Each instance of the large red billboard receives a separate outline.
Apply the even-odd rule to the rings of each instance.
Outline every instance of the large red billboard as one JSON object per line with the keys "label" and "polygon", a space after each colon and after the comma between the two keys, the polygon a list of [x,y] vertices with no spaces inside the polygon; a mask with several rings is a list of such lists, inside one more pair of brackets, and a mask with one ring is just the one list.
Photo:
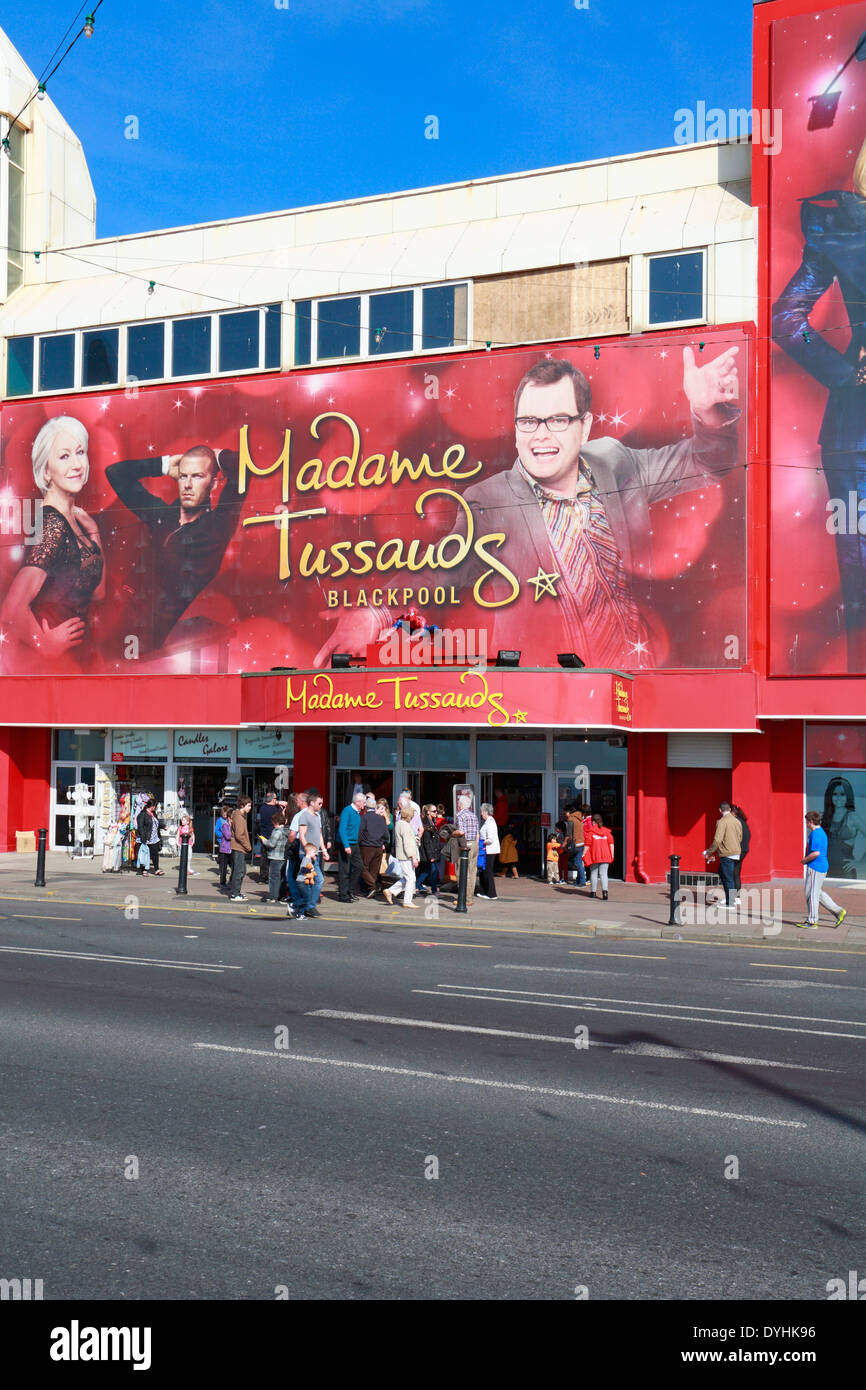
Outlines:
{"label": "large red billboard", "polygon": [[738,327],[592,343],[570,343],[250,378],[6,403],[2,412],[0,672],[4,673],[235,672],[329,665],[334,651],[361,656],[412,607],[430,625],[486,650],[519,649],[522,666],[556,666],[558,653],[574,652],[587,667],[630,670],[738,667],[745,661],[745,402],[750,338]]}
{"label": "large red billboard", "polygon": [[866,673],[866,312],[866,126],[866,2],[785,15],[770,23],[768,87],[758,71],[756,106],[768,90],[775,134],[774,146],[757,154],[766,161],[769,202],[769,282],[773,344],[770,408],[771,590],[770,669],[773,674]]}

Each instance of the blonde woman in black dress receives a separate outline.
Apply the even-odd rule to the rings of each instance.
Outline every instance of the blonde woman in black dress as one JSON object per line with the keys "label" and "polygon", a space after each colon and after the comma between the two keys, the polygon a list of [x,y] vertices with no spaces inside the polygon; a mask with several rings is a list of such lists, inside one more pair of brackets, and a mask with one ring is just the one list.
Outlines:
{"label": "blonde woman in black dress", "polygon": [[76,503],[89,477],[88,434],[81,422],[69,416],[49,419],[38,434],[32,448],[33,478],[43,497],[41,508],[41,534],[37,543],[29,546],[22,566],[9,589],[0,612],[0,622],[9,634],[55,668],[80,664],[81,649],[88,636],[87,626],[91,601],[105,597],[105,565],[96,521]]}

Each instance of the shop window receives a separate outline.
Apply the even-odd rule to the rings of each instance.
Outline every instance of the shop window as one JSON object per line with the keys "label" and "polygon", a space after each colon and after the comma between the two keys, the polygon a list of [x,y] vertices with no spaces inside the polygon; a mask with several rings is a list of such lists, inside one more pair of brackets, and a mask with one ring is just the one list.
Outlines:
{"label": "shop window", "polygon": [[165,325],[162,321],[130,326],[127,330],[127,380],[143,381],[164,379],[165,374]]}
{"label": "shop window", "polygon": [[53,756],[57,760],[102,762],[105,756],[105,734],[101,731],[76,732],[71,730],[55,730]]}
{"label": "shop window", "polygon": [[70,333],[41,338],[39,344],[39,391],[72,390],[75,384],[75,335]]}
{"label": "shop window", "polygon": [[628,751],[624,736],[615,736],[616,742],[609,741],[607,737],[587,737],[583,738],[559,737],[554,739],[553,765],[554,771],[575,773],[579,767],[587,767],[596,771],[625,771],[627,767]]}
{"label": "shop window", "polygon": [[395,735],[353,734],[349,735],[337,735],[334,761],[339,768],[383,768],[396,766],[397,758],[397,741]]}
{"label": "shop window", "polygon": [[116,384],[118,380],[118,358],[119,330],[115,328],[87,331],[82,334],[82,387],[93,387],[109,384]]}
{"label": "shop window", "polygon": [[546,741],[544,737],[508,738],[486,737],[480,734],[477,741],[477,768],[483,771],[496,771],[500,769],[507,769],[511,771],[532,770],[544,770],[546,765]]}
{"label": "shop window", "polygon": [[408,768],[419,770],[454,769],[468,770],[470,762],[470,739],[464,736],[450,737],[446,735],[415,736],[406,735],[404,739],[403,763]]}

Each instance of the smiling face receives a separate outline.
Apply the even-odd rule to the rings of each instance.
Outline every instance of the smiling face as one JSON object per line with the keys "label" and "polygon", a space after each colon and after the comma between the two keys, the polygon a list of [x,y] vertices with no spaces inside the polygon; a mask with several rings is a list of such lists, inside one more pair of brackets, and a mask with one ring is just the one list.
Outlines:
{"label": "smiling face", "polygon": [[179,465],[178,484],[181,509],[185,512],[196,512],[208,504],[210,493],[215,480],[215,468],[207,457],[199,454],[188,454],[183,456]]}
{"label": "smiling face", "polygon": [[[526,471],[542,485],[564,495],[574,495],[578,474],[580,452],[588,437],[593,417],[588,413],[581,419],[572,421],[564,432],[554,432],[542,423],[532,434],[516,430],[517,455]],[[540,385],[530,382],[521,393],[516,412],[517,417],[533,416],[540,419],[558,415],[574,416],[577,412],[574,385],[570,378],[564,377],[552,384]]]}
{"label": "smiling face", "polygon": [[71,433],[66,431],[59,431],[52,443],[45,475],[47,485],[67,494],[77,495],[85,485],[88,472],[88,460],[87,447]]}
{"label": "smiling face", "polygon": [[838,809],[842,809],[846,807],[847,803],[847,796],[845,788],[840,784],[833,789],[832,796],[833,805]]}

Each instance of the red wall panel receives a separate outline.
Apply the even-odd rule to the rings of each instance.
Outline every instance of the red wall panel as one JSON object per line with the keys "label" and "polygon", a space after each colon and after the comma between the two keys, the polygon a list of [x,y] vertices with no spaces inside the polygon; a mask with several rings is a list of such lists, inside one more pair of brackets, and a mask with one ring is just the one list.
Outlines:
{"label": "red wall panel", "polygon": [[[667,768],[668,814],[670,830],[671,852],[681,855],[680,871],[694,872],[705,867],[703,852],[712,841],[720,801],[731,799],[731,773],[729,769],[705,768]],[[710,872],[718,871],[711,865]]]}

